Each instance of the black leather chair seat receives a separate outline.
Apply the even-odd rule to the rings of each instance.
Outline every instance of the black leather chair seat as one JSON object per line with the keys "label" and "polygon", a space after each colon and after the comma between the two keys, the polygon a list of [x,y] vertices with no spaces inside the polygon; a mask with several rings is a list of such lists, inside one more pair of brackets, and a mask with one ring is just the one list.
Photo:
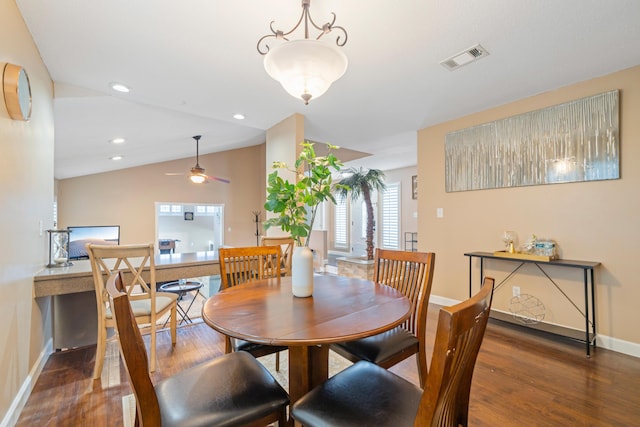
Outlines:
{"label": "black leather chair seat", "polygon": [[[239,426],[274,412],[279,406],[288,403],[289,398],[286,392],[260,363],[252,356],[244,351],[222,356],[184,371],[161,382],[155,387],[161,411],[162,425],[186,427],[199,426]],[[240,377],[244,381],[237,381]]]}
{"label": "black leather chair seat", "polygon": [[307,427],[373,426],[380,427],[388,426],[392,427],[413,426],[423,390],[413,384],[374,364],[362,360],[339,373],[298,400],[292,407],[293,418]]}
{"label": "black leather chair seat", "polygon": [[349,359],[350,357],[355,356],[359,359],[369,361],[373,363],[380,364],[398,353],[402,349],[406,349],[413,346],[417,349],[419,343],[417,338],[405,329],[401,327],[397,327],[389,331],[369,337],[353,341],[343,342],[331,345],[331,349],[341,355]]}
{"label": "black leather chair seat", "polygon": [[287,350],[287,346],[265,346],[267,345],[253,343],[239,339],[231,338],[232,343],[234,351],[245,351],[250,353],[257,357],[261,357],[261,350],[265,350],[263,355],[271,354],[275,351],[280,351]]}

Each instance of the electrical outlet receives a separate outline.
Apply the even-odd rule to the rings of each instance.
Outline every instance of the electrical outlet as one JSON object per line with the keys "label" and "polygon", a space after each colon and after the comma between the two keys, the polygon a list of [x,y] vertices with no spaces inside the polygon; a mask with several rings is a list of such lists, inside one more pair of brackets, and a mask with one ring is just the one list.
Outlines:
{"label": "electrical outlet", "polygon": [[515,297],[519,297],[520,295],[520,287],[518,286],[513,286],[512,289],[512,295]]}

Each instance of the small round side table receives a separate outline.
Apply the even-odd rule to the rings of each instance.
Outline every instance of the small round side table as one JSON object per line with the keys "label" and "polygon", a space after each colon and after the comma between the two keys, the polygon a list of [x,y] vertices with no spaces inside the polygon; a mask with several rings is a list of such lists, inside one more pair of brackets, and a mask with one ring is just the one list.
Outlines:
{"label": "small round side table", "polygon": [[[203,283],[198,281],[176,281],[162,284],[159,289],[162,292],[167,292],[177,294],[178,298],[177,309],[181,316],[180,325],[184,322],[193,323],[192,319],[189,317],[188,312],[199,295],[201,295],[200,289],[203,287]],[[185,294],[196,290],[196,294],[189,304],[186,310],[179,304]],[[168,318],[165,324],[168,322]]]}

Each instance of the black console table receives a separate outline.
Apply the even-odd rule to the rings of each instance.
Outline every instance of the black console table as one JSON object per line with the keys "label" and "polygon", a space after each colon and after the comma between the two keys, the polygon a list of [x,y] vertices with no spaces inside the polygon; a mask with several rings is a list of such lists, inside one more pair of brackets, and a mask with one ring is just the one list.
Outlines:
{"label": "black console table", "polygon": [[[601,263],[588,261],[566,260],[562,259],[549,261],[542,261],[534,259],[511,257],[507,258],[488,252],[471,252],[463,254],[469,258],[469,296],[472,292],[473,275],[472,262],[473,258],[478,258],[480,262],[480,284],[484,276],[484,259],[492,259],[509,262],[513,262],[519,264],[504,279],[495,286],[494,292],[510,279],[518,270],[526,264],[534,264],[567,300],[581,313],[585,320],[585,326],[584,335],[579,331],[545,323],[534,324],[525,326],[567,337],[585,343],[587,357],[590,357],[590,346],[595,344],[596,335],[595,302],[594,269]],[[583,269],[584,294],[584,309],[579,308],[556,283],[545,270],[542,266],[550,266]],[[493,317],[503,320],[509,321],[507,316],[501,315],[501,313],[492,313]]]}

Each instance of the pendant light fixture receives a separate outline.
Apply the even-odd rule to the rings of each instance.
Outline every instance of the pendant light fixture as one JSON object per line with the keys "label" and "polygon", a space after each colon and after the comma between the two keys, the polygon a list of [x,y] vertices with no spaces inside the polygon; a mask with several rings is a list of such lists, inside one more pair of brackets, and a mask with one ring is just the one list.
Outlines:
{"label": "pendant light fixture", "polygon": [[[302,0],[302,14],[296,25],[287,32],[273,29],[274,20],[270,25],[271,34],[263,36],[257,43],[257,51],[264,56],[264,66],[268,74],[280,83],[287,92],[293,96],[302,98],[306,106],[312,98],[317,98],[326,92],[332,83],[338,79],[345,73],[348,63],[347,57],[340,48],[346,44],[347,38],[346,30],[340,26],[335,26],[336,15],[332,12],[333,20],[318,27],[309,14],[310,0]],[[344,36],[342,40],[340,35],[337,36],[335,45],[320,39],[334,30],[340,31]],[[288,37],[304,24],[304,39],[290,40]],[[271,48],[266,42],[271,37],[285,42]],[[314,39],[309,39],[310,26],[319,31],[319,35]]]}

